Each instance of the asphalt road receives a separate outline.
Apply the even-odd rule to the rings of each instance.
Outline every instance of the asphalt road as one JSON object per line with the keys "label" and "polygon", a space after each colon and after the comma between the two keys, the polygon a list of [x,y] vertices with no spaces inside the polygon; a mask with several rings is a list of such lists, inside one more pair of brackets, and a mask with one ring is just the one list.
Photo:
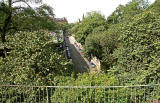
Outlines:
{"label": "asphalt road", "polygon": [[71,55],[72,61],[76,68],[78,73],[81,73],[88,72],[89,65],[88,64],[86,59],[84,58],[83,57],[74,45],[74,43],[75,39],[71,36],[67,37],[69,38],[66,37],[66,41],[69,46],[70,51]]}

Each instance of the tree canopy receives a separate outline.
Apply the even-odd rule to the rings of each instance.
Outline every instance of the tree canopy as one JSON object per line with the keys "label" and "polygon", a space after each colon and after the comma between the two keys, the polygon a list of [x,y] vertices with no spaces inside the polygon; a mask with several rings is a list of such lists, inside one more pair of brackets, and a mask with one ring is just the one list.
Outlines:
{"label": "tree canopy", "polygon": [[[14,31],[30,30],[35,29],[37,30],[42,29],[46,29],[53,30],[54,28],[53,21],[51,17],[51,16],[53,17],[54,16],[52,8],[46,5],[43,5],[35,9],[30,6],[29,2],[39,3],[42,1],[32,0],[4,0],[0,2],[0,10],[1,14],[0,25],[0,31],[2,43],[6,41],[6,36],[7,34],[11,34]],[[18,3],[23,3],[27,5],[25,6],[23,6]]]}
{"label": "tree canopy", "polygon": [[[150,6],[147,0],[133,0],[125,5],[120,5],[107,19],[100,12],[90,12],[83,16],[82,21],[74,24],[62,23],[56,23],[53,21],[54,15],[53,8],[44,4],[36,8],[32,8],[29,2],[41,3],[31,0],[4,0],[0,2],[0,31],[2,44],[0,41],[3,50],[6,53],[4,58],[0,57],[0,84],[9,85],[32,85],[34,86],[39,85],[68,86],[89,86],[89,88],[79,88],[69,90],[68,88],[50,89],[46,88],[50,95],[47,93],[42,93],[46,89],[42,88],[30,88],[30,92],[22,90],[18,88],[12,88],[4,90],[0,87],[0,95],[1,99],[0,102],[17,102],[16,98],[23,98],[22,102],[33,102],[33,97],[36,102],[45,102],[44,98],[38,100],[37,97],[39,98],[43,95],[55,101],[67,102],[65,100],[72,103],[85,101],[89,103],[97,101],[104,102],[113,98],[115,103],[122,102],[134,102],[137,100],[142,103],[151,99],[150,95],[158,100],[160,95],[155,93],[159,88],[152,87],[152,84],[159,81],[160,77],[160,22],[160,0],[156,0],[156,2]],[[89,60],[96,56],[100,61],[102,68],[102,73],[88,73],[78,74],[75,67],[65,58],[65,47],[62,48],[63,42],[54,43],[56,36],[51,35],[45,31],[58,31],[62,30],[65,36],[71,32],[78,42],[80,42],[83,46],[84,54]],[[112,85],[129,85],[124,88],[112,88]],[[90,88],[92,86],[111,86],[108,88]],[[135,84],[147,84],[146,89],[144,85],[137,89],[137,86],[132,86]],[[15,3],[19,3],[22,2],[27,5],[23,7],[20,5],[14,5]],[[14,92],[19,94],[13,96]],[[5,93],[5,98],[3,98],[3,93]],[[8,95],[13,95],[10,99]],[[23,95],[27,95],[31,95],[28,97]]]}
{"label": "tree canopy", "polygon": [[95,12],[88,12],[90,13],[86,13],[88,14],[84,17],[77,30],[75,33],[75,37],[79,43],[80,42],[83,46],[85,44],[85,40],[90,33],[92,33],[92,32],[96,27],[101,26],[105,26],[105,27],[107,26],[105,17],[100,14],[101,13]]}
{"label": "tree canopy", "polygon": [[[158,51],[157,47],[159,38],[158,33],[159,18],[159,14],[158,9],[159,1],[157,0],[154,4],[150,6],[148,0],[133,0],[125,5],[121,5],[106,19],[108,20],[103,19],[102,20],[103,16],[98,16],[94,12],[89,14],[83,19],[81,23],[77,23],[73,28],[75,37],[76,37],[77,41],[83,44],[85,56],[90,59],[95,56],[100,60],[102,66],[102,70],[106,72],[110,69],[114,69],[115,73],[119,73],[119,77],[121,77],[124,79],[128,77],[131,80],[135,78],[140,79],[135,81],[143,82],[146,80],[153,80],[150,78],[159,78],[158,64],[156,64],[158,61]],[[96,19],[97,16],[100,19]]]}
{"label": "tree canopy", "polygon": [[[72,67],[69,63],[69,62],[65,57],[63,53],[63,51],[59,51],[57,48],[58,44],[54,43],[53,42],[53,37],[48,34],[41,31],[37,32],[25,32],[17,33],[13,36],[8,37],[7,47],[10,47],[11,50],[7,58],[3,59],[4,58],[0,58],[0,78],[1,84],[23,84],[30,85],[28,84],[35,85],[53,85],[55,76],[60,75],[66,76],[71,74],[70,70]],[[47,84],[50,83],[52,84]]]}
{"label": "tree canopy", "polygon": [[[115,55],[118,60],[115,66],[117,69],[117,71],[122,78],[128,78],[144,83],[142,82],[146,81],[148,82],[156,79],[158,80],[160,76],[159,61],[159,28],[159,22],[160,24],[159,17],[160,17],[159,12],[155,11],[154,8],[150,8],[138,15],[133,18],[133,21],[123,27],[122,34],[120,38],[121,43],[123,46],[116,50]],[[156,3],[152,5],[158,5],[156,1]]]}

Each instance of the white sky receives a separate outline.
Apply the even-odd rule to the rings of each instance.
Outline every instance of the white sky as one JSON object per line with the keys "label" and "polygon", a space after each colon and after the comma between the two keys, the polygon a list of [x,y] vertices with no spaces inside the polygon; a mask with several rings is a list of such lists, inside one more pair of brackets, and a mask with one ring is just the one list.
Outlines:
{"label": "white sky", "polygon": [[[79,17],[81,19],[84,13],[85,14],[87,13],[85,12],[95,11],[99,11],[104,15],[107,17],[108,16],[114,11],[119,4],[123,4],[122,5],[127,3],[128,2],[132,0],[44,0],[44,3],[46,3],[54,8],[54,12],[56,16],[56,17],[60,18],[62,17],[66,17],[69,22],[70,23],[78,21]],[[156,0],[148,0],[153,3]]]}

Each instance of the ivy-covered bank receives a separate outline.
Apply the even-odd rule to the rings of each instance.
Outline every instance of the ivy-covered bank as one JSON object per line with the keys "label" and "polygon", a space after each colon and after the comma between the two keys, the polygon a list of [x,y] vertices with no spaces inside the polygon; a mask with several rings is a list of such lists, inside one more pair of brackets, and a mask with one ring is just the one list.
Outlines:
{"label": "ivy-covered bank", "polygon": [[[0,85],[26,85],[22,88],[18,87],[12,88],[5,86],[0,88],[0,102],[4,102],[4,103],[21,101],[26,102],[26,101],[33,102],[33,98],[37,102],[47,102],[43,97],[49,97],[54,101],[65,103],[66,101],[72,103],[85,101],[83,102],[93,103],[97,101],[104,103],[109,100],[113,103],[133,103],[138,101],[142,103],[151,102],[151,101],[160,99],[159,92],[159,85],[160,75],[160,34],[160,0],[156,0],[154,4],[149,4],[147,0],[133,0],[125,5],[119,5],[115,11],[106,19],[100,12],[89,12],[83,17],[82,22],[70,24],[56,23],[53,21],[54,15],[52,9],[48,5],[43,5],[36,9],[28,8],[16,10],[18,6],[12,6],[14,0],[3,0],[0,4],[0,36],[1,34],[0,50],[4,52],[1,58],[0,56]],[[90,59],[95,56],[100,60],[102,67],[102,73],[89,73],[77,74],[73,65],[71,65],[64,55],[64,50],[59,48],[59,43],[53,43],[54,39],[46,30],[53,32],[60,30],[60,29],[64,31],[64,33],[73,34],[78,42],[82,44],[84,48],[84,53],[87,58]],[[58,87],[60,88],[36,87],[31,86],[69,86],[72,88],[67,88]],[[82,88],[82,86],[87,86],[87,88]],[[75,86],[81,86],[79,87],[73,88]],[[31,0],[27,0],[26,3],[27,3]],[[136,85],[143,85],[141,86],[134,86]],[[30,86],[32,88],[25,88]],[[46,93],[43,93],[45,89]],[[33,18],[29,17],[33,16]]]}
{"label": "ivy-covered bank", "polygon": [[159,37],[160,27],[159,29],[160,23],[160,16],[159,9],[160,1],[156,0],[155,3],[151,4],[146,0],[133,0],[125,5],[118,6],[116,10],[106,19],[103,15],[98,12],[90,12],[84,16],[81,23],[75,23],[73,27],[69,31],[74,35],[77,40],[83,44],[84,48],[84,53],[86,57],[90,59],[95,56],[99,59],[101,63],[102,69],[105,73],[112,71],[116,77],[124,81],[128,81],[134,84],[140,83],[141,84],[148,84],[152,82],[157,81],[157,83],[160,78],[159,59],[159,41],[160,43]]}
{"label": "ivy-covered bank", "polygon": [[43,31],[38,31],[40,32],[23,32],[17,33],[13,36],[10,36],[7,38],[6,47],[10,49],[10,53],[9,51],[7,58],[0,58],[0,83],[3,84],[18,85],[16,84],[31,85],[54,85],[54,77],[58,75],[68,76],[72,73],[69,72],[72,70],[72,66],[70,65],[68,60],[65,57],[63,50],[59,49],[58,50],[59,44],[57,43],[52,42],[54,41],[53,37],[49,34]]}

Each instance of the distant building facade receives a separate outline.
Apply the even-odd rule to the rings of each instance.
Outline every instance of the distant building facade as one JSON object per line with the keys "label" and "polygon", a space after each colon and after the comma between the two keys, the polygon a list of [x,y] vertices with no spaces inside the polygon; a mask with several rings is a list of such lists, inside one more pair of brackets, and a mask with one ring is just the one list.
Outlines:
{"label": "distant building facade", "polygon": [[54,21],[57,23],[68,23],[67,19],[65,17],[63,18],[54,18]]}

